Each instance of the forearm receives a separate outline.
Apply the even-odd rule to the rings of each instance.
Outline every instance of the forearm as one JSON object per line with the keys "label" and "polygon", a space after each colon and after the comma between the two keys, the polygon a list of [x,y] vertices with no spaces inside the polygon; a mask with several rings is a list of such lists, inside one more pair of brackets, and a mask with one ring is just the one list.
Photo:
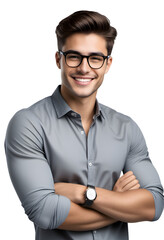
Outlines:
{"label": "forearm", "polygon": [[58,228],[63,230],[78,231],[85,231],[98,229],[106,226],[112,224],[117,221],[95,210],[90,209],[81,207],[81,206],[72,202],[71,203],[71,207],[68,215],[66,219],[63,224]]}
{"label": "forearm", "polygon": [[[109,215],[108,217],[106,211],[103,213],[89,209],[81,207],[80,204],[83,204],[85,201],[84,194],[86,190],[86,186],[81,185],[77,184],[65,183],[55,183],[55,192],[58,194],[65,196],[71,200],[72,204],[71,203],[71,208],[68,216],[65,221],[60,227],[60,229],[71,230],[80,231],[84,231],[96,229],[104,227],[104,226],[112,224],[118,221],[117,218],[113,218]],[[129,172],[125,174],[116,182],[114,189],[114,191],[121,192],[140,188],[138,182],[132,172]]]}
{"label": "forearm", "polygon": [[149,221],[153,219],[155,214],[155,210],[154,201],[152,194],[147,190],[145,189],[141,189],[123,192],[115,192],[100,188],[96,188],[97,194],[97,198],[92,206],[93,209],[98,211],[106,215],[124,222],[132,222],[145,221]]}

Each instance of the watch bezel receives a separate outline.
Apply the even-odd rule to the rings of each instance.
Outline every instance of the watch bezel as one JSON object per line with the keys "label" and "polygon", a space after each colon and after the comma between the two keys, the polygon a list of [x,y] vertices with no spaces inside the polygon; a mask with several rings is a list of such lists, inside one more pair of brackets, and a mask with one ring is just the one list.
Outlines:
{"label": "watch bezel", "polygon": [[[86,197],[88,200],[93,201],[96,199],[97,195],[96,191],[94,187],[91,187],[89,186],[86,191]],[[92,192],[90,191],[94,192],[94,196],[91,198],[90,192]]]}

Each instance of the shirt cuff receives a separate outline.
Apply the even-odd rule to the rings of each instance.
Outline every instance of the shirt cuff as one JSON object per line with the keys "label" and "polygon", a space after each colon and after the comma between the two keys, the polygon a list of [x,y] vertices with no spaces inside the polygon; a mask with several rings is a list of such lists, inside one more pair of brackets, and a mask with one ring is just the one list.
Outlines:
{"label": "shirt cuff", "polygon": [[146,190],[149,190],[152,194],[154,199],[155,207],[155,215],[153,219],[151,220],[154,221],[155,221],[159,219],[163,211],[164,207],[164,198],[162,193],[148,189]]}
{"label": "shirt cuff", "polygon": [[67,197],[59,195],[57,210],[56,226],[58,227],[64,222],[68,215],[70,210],[71,203],[69,199]]}

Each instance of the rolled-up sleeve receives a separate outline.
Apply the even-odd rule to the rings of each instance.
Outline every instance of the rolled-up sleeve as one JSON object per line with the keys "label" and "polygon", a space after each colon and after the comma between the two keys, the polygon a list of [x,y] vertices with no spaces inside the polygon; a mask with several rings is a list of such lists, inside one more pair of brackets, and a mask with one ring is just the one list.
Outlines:
{"label": "rolled-up sleeve", "polygon": [[21,110],[12,118],[8,126],[5,142],[5,148],[8,166],[9,171],[12,182],[17,193],[24,208],[26,213],[31,221],[35,224],[41,228],[46,229],[54,229],[61,225],[65,220],[68,215],[70,208],[70,200],[66,197],[55,194],[54,183],[52,173],[48,162],[45,155],[44,148],[44,142],[42,134],[42,127],[37,118],[28,110]]}
{"label": "rolled-up sleeve", "polygon": [[143,135],[140,129],[136,123],[132,120],[130,124],[130,134],[131,138],[129,152],[124,168],[124,172],[130,171],[131,170],[139,181],[141,188],[143,188],[149,190],[152,194],[154,199],[155,207],[155,215],[153,221],[158,220],[161,215],[163,210],[164,204],[163,188],[161,184],[159,176],[149,157],[149,155],[146,143]]}

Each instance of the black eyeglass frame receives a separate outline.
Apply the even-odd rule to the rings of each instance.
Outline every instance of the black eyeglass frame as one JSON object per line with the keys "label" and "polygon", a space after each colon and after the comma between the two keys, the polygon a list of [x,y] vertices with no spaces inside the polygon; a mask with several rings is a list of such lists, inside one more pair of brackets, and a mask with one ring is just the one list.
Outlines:
{"label": "black eyeglass frame", "polygon": [[[65,59],[65,63],[66,63],[68,67],[75,68],[80,66],[83,60],[83,58],[87,58],[87,61],[90,68],[94,69],[98,69],[102,68],[106,59],[109,59],[110,55],[106,56],[96,53],[95,54],[93,53],[89,55],[83,55],[76,51],[70,50],[69,50],[65,52],[64,52],[60,50],[59,51],[60,54],[64,55]],[[70,53],[78,54],[81,58],[81,59],[80,63],[76,66],[69,66],[67,63],[66,58],[67,54],[71,54]],[[102,65],[98,68],[95,68],[91,67],[90,63],[89,62],[89,58],[92,56],[99,56],[103,57],[103,61]]]}

